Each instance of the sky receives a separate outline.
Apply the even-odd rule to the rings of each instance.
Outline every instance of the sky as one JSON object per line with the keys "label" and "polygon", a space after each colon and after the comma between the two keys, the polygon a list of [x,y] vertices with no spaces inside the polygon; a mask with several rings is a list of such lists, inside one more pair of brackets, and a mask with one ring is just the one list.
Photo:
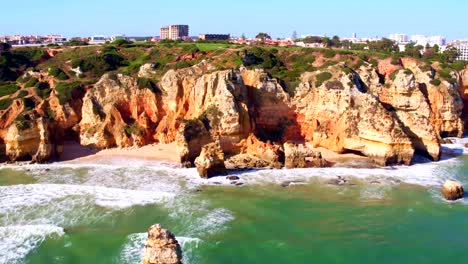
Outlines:
{"label": "sky", "polygon": [[291,37],[293,30],[300,35],[319,35],[349,37],[354,33],[361,37],[385,37],[392,33],[435,35],[443,35],[450,39],[468,39],[468,20],[465,15],[468,10],[468,0],[386,0],[325,0],[321,1],[303,0],[122,0],[1,0],[0,9],[0,35],[24,34],[42,35],[56,33],[69,37],[79,36],[124,34],[128,36],[157,36],[161,26],[168,24],[190,24],[190,35],[194,36],[203,33],[229,33],[234,36],[254,37],[259,32],[267,32],[273,37]]}

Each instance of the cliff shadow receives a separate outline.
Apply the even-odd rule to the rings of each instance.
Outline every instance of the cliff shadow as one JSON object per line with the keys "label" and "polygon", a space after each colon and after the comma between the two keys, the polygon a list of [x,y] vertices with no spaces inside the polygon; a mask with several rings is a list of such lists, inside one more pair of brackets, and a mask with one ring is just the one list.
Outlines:
{"label": "cliff shadow", "polygon": [[264,142],[283,143],[287,141],[293,141],[297,143],[304,143],[306,138],[302,135],[297,115],[284,99],[278,97],[278,93],[269,91],[265,89],[260,89],[255,87],[247,86],[249,100],[249,114],[254,133],[257,138]]}

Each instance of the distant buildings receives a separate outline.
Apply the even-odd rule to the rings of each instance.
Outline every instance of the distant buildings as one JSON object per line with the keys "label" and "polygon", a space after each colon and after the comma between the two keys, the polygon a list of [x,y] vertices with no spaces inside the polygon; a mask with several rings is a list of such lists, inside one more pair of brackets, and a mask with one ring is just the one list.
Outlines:
{"label": "distant buildings", "polygon": [[200,40],[214,41],[219,40],[229,40],[230,38],[230,34],[200,34],[199,37]]}
{"label": "distant buildings", "polygon": [[413,35],[411,38],[411,42],[412,42],[416,45],[426,46],[428,45],[432,47],[432,46],[436,45],[440,46],[444,46],[448,43],[446,43],[446,38],[442,36],[431,36],[417,35]]}
{"label": "distant buildings", "polygon": [[61,35],[54,34],[56,35],[36,36],[38,35],[32,36],[34,35],[28,36],[19,35],[7,36],[1,36],[0,38],[0,42],[8,43],[12,45],[42,45],[55,44],[60,45],[66,42],[68,38],[66,38]]}
{"label": "distant buildings", "polygon": [[160,30],[160,39],[163,40],[167,39],[174,40],[181,40],[188,39],[189,37],[189,26],[187,25],[171,25],[163,27]]}
{"label": "distant buildings", "polygon": [[101,44],[105,44],[106,42],[106,37],[102,35],[95,35],[90,37],[89,44],[96,44],[94,45]]}
{"label": "distant buildings", "polygon": [[454,41],[451,45],[456,48],[459,53],[459,55],[457,58],[457,60],[466,61],[468,61],[468,41]]}
{"label": "distant buildings", "polygon": [[392,34],[389,36],[389,40],[390,39],[398,43],[408,43],[409,41],[409,39],[408,35],[404,34]]}

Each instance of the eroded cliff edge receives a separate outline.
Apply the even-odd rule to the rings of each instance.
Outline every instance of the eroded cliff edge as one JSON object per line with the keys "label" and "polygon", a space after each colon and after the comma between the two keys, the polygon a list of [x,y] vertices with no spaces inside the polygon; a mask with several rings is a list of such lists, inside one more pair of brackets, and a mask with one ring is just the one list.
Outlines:
{"label": "eroded cliff edge", "polygon": [[[244,67],[228,70],[217,70],[211,63],[204,61],[194,66],[176,70],[169,70],[159,82],[143,81],[139,78],[117,73],[105,73],[96,84],[76,87],[66,98],[56,89],[54,79],[45,73],[35,72],[25,73],[51,85],[51,94],[43,99],[31,91],[30,100],[14,99],[12,104],[0,113],[0,154],[11,161],[30,160],[44,162],[60,155],[64,140],[78,140],[82,145],[102,148],[140,146],[152,143],[177,143],[181,163],[190,166],[206,144],[217,141],[227,156],[242,154],[261,160],[255,164],[276,167],[284,163],[284,144],[293,142],[314,147],[323,147],[338,153],[359,153],[368,157],[380,165],[401,164],[411,164],[414,155],[418,153],[437,161],[441,154],[441,136],[461,136],[464,131],[462,117],[464,106],[459,90],[464,97],[465,73],[452,73],[460,82],[455,83],[444,80],[436,83],[432,80],[439,79],[435,70],[414,60],[407,59],[390,72],[383,72],[366,63],[353,69],[343,62],[310,72],[303,72],[293,93],[288,93],[280,82],[261,69],[248,69]],[[152,65],[142,65],[139,75],[152,78]]]}

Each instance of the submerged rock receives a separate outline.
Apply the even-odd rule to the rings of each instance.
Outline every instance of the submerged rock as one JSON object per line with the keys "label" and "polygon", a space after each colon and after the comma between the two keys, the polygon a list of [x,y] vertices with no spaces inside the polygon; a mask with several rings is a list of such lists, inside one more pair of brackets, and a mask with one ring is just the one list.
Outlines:
{"label": "submerged rock", "polygon": [[461,183],[460,182],[448,180],[444,184],[442,188],[442,193],[445,199],[453,201],[456,200],[463,198],[464,194],[464,189]]}
{"label": "submerged rock", "polygon": [[227,173],[224,161],[224,154],[219,143],[220,142],[216,142],[205,145],[202,149],[200,156],[195,160],[195,164],[197,168],[199,175],[203,178],[209,178],[217,176],[224,175]]}
{"label": "submerged rock", "polygon": [[178,242],[175,237],[171,232],[167,230],[162,228],[160,224],[157,224],[150,227],[148,231],[148,238],[145,244],[144,256],[143,257],[142,264],[182,264],[182,253],[181,248]]}

